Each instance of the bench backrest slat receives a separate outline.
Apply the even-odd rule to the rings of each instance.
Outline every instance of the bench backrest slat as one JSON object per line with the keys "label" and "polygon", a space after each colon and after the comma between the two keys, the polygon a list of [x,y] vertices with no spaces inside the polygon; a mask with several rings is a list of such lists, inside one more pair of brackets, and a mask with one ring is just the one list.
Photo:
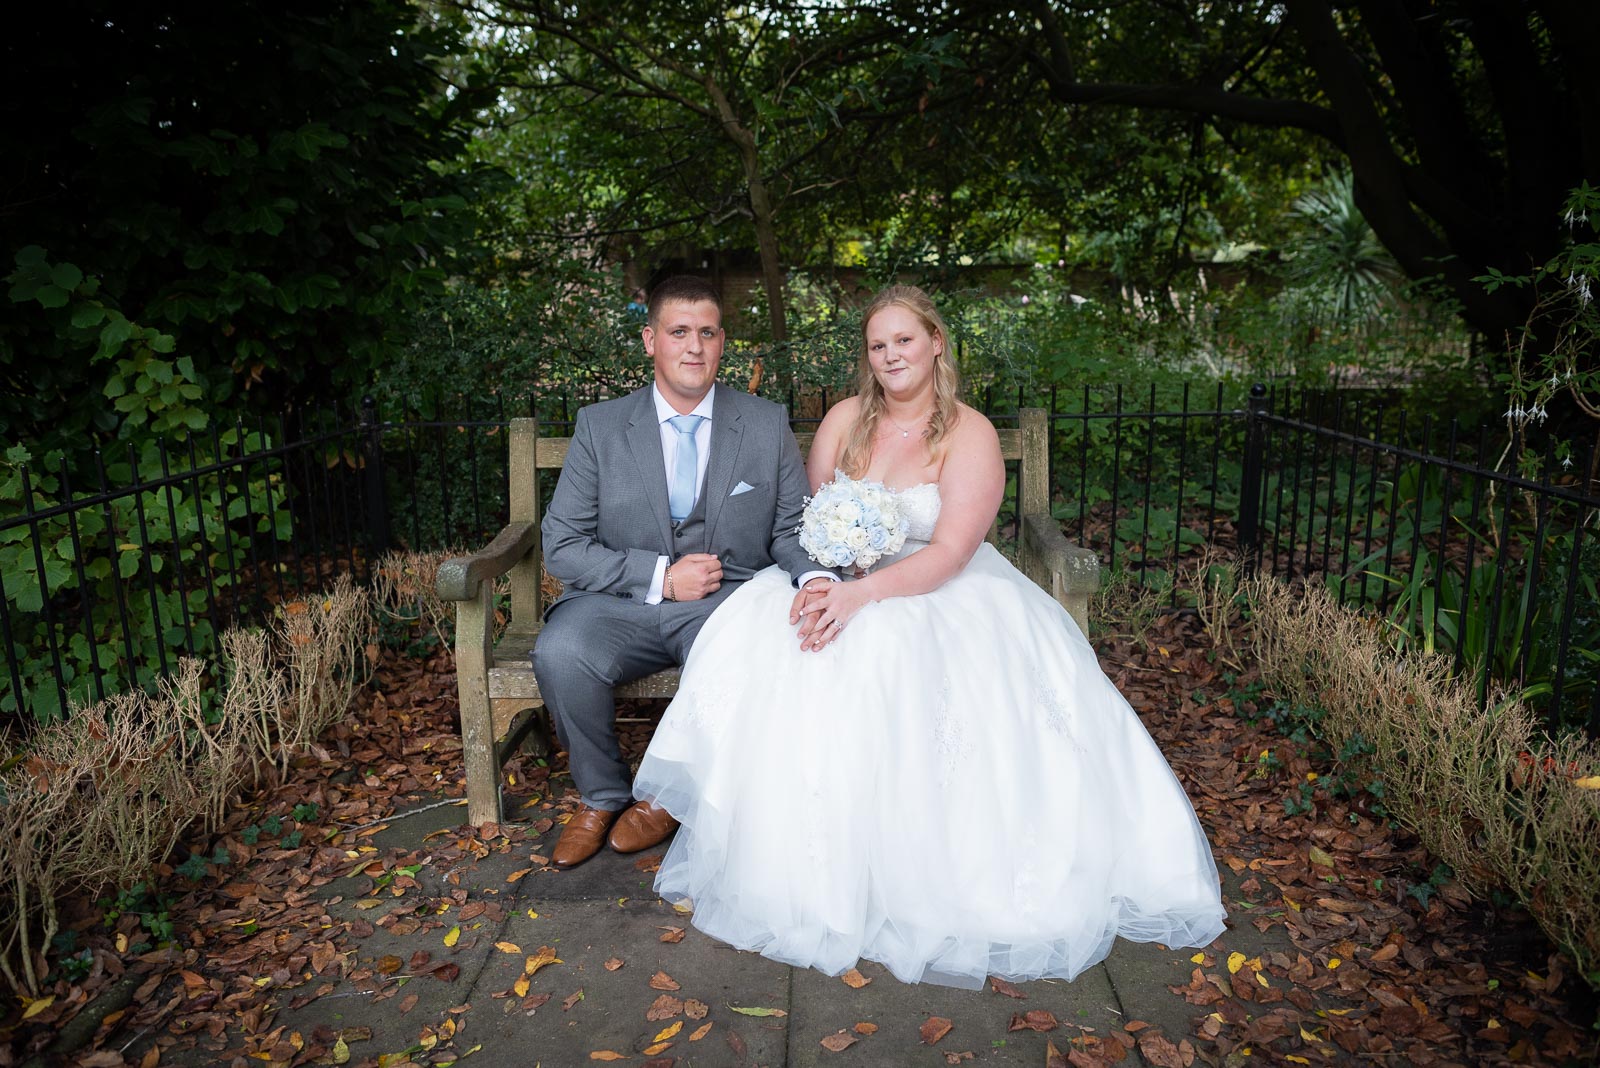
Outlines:
{"label": "bench backrest slat", "polygon": [[[571,437],[544,437],[537,440],[537,467],[542,470],[563,468]],[[998,434],[1003,458],[1009,462],[1022,458],[1022,431],[1016,428],[998,429]],[[795,434],[803,456],[808,456],[815,434],[808,431]],[[512,451],[514,457],[519,446],[525,448],[517,437],[518,423],[533,423],[531,419],[512,419],[513,433]]]}
{"label": "bench backrest slat", "polygon": [[[511,481],[510,516],[513,521],[531,520],[535,528],[535,547],[526,559],[513,567],[510,576],[513,619],[537,619],[542,616],[543,600],[542,548],[539,543],[537,531],[540,520],[540,471],[561,470],[571,443],[571,437],[539,437],[536,418],[522,417],[511,419],[509,476]],[[1022,413],[1022,428],[997,429],[1003,460],[1020,462],[1018,514],[1048,506],[1047,465],[1047,413],[1032,408]],[[795,434],[803,456],[808,454],[816,434],[810,431]],[[992,542],[998,537],[998,517],[989,537]]]}

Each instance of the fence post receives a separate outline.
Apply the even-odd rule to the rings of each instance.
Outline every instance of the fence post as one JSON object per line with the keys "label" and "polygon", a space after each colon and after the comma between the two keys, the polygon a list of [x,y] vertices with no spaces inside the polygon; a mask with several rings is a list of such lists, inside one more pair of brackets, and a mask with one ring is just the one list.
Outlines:
{"label": "fence post", "polygon": [[1271,412],[1266,388],[1261,382],[1251,386],[1246,411],[1246,428],[1237,529],[1238,546],[1247,572],[1253,573],[1259,565],[1260,555],[1259,530],[1264,452],[1265,426],[1261,417]]}
{"label": "fence post", "polygon": [[390,545],[390,536],[382,444],[382,432],[375,401],[371,395],[364,395],[361,404],[360,426],[362,431],[363,479],[363,494],[365,501],[365,530],[368,556],[367,567],[369,577],[373,572],[379,559]]}

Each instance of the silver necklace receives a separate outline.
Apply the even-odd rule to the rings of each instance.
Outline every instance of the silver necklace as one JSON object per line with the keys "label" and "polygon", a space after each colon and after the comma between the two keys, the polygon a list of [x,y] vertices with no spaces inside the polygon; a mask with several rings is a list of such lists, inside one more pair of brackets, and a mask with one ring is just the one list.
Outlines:
{"label": "silver necklace", "polygon": [[[885,410],[884,415],[891,423],[895,427],[900,430],[903,439],[909,438],[911,431],[900,424]],[[924,416],[917,426],[922,426],[927,423],[929,416]]]}

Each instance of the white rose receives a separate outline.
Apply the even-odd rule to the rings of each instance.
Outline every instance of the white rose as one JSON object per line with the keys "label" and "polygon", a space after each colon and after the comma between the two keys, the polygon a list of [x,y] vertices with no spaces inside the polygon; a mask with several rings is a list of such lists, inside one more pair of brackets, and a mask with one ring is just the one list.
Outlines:
{"label": "white rose", "polygon": [[866,531],[858,526],[848,530],[843,542],[852,549],[858,552],[868,546],[869,537]]}
{"label": "white rose", "polygon": [[827,524],[826,529],[828,538],[831,543],[839,543],[844,541],[851,528],[846,523],[836,520],[832,520]]}
{"label": "white rose", "polygon": [[861,517],[861,508],[852,500],[847,500],[837,507],[835,514],[838,519],[847,524],[853,524],[859,521]]}

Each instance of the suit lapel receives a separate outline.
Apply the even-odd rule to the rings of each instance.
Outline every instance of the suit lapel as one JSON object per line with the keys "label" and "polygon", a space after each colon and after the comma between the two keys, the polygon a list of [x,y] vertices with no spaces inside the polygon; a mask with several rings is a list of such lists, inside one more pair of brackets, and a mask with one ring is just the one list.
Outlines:
{"label": "suit lapel", "polygon": [[706,542],[712,544],[721,510],[732,489],[743,432],[742,416],[735,391],[717,384],[713,408],[710,454],[702,495],[705,506]]}
{"label": "suit lapel", "polygon": [[639,473],[651,510],[656,517],[664,553],[671,557],[673,543],[670,518],[664,455],[661,443],[660,428],[656,415],[651,387],[647,386],[635,394],[638,399],[628,429],[627,440]]}

